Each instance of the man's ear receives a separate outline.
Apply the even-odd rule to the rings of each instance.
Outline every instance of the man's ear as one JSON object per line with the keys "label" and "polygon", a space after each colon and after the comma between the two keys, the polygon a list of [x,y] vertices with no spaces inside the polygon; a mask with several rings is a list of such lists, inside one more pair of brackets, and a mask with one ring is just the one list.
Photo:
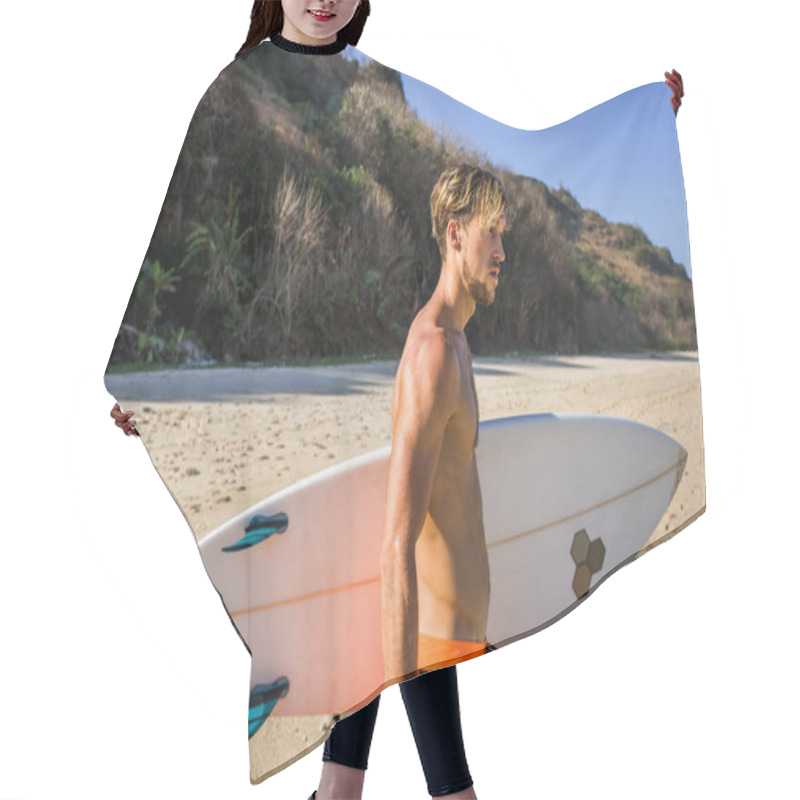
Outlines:
{"label": "man's ear", "polygon": [[451,219],[448,223],[446,231],[446,240],[454,249],[459,250],[461,242],[461,226],[457,220]]}

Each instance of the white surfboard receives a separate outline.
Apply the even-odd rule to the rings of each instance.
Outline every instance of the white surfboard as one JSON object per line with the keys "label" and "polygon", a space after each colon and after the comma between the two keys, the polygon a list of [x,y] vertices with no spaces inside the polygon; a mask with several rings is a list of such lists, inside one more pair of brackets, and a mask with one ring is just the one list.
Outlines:
{"label": "white surfboard", "polygon": [[[251,733],[269,715],[339,714],[361,705],[384,685],[381,639],[379,560],[383,527],[389,446],[327,469],[291,486],[244,511],[207,536],[199,545],[205,565],[230,615],[252,653]],[[630,421],[601,416],[543,414],[481,422],[477,456],[489,556],[491,591],[487,641],[497,647],[541,629],[571,609],[610,573],[635,556],[645,544],[671,500],[684,469],[687,452],[673,439],[654,429]]]}

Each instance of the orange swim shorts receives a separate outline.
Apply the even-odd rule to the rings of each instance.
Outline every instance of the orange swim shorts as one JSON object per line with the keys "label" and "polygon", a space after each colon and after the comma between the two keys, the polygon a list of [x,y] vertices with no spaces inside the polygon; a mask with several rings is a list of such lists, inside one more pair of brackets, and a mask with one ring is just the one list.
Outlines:
{"label": "orange swim shorts", "polygon": [[418,635],[418,664],[420,668],[420,673],[449,666],[478,656],[486,652],[486,639],[482,642],[452,640],[429,636],[421,632]]}

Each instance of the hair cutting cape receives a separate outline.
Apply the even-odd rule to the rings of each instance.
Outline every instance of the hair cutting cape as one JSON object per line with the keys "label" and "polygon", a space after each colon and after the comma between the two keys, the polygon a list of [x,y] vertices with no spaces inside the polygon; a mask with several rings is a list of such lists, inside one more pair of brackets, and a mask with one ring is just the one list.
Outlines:
{"label": "hair cutting cape", "polygon": [[[670,91],[662,82],[637,88],[546,131],[526,131],[506,126],[348,46],[325,54],[265,41],[226,67],[203,96],[192,119],[104,375],[107,389],[134,416],[147,452],[194,533],[210,578],[252,660],[248,729],[253,783],[262,780],[323,743],[337,717],[360,708],[387,686],[382,654],[381,573],[393,382],[410,323],[436,287],[442,260],[431,229],[430,194],[442,171],[460,163],[478,165],[502,179],[508,199],[508,226],[495,302],[478,308],[464,330],[471,347],[481,422],[476,453],[486,541],[472,544],[467,563],[488,562],[490,577],[486,636],[489,651],[535,632],[569,612],[615,570],[693,521],[705,508],[700,392],[685,202]],[[420,637],[443,646],[419,667],[432,669],[482,653],[483,642],[430,629],[438,576],[434,567],[420,563]],[[451,545],[447,520],[428,521],[441,527],[444,553]],[[444,596],[460,578],[442,574]]]}

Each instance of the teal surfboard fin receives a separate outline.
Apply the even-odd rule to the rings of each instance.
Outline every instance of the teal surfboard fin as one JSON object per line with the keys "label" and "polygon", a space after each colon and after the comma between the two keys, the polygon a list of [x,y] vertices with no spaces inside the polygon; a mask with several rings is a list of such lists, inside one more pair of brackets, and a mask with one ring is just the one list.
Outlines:
{"label": "teal surfboard fin", "polygon": [[234,552],[249,548],[262,542],[274,534],[285,532],[288,527],[288,518],[284,512],[270,516],[257,515],[251,518],[245,530],[245,534],[241,540],[222,548],[222,552]]}
{"label": "teal surfboard fin", "polygon": [[280,699],[286,696],[289,690],[289,681],[284,675],[269,684],[257,684],[251,689],[249,704],[248,739],[252,737],[264,724]]}

